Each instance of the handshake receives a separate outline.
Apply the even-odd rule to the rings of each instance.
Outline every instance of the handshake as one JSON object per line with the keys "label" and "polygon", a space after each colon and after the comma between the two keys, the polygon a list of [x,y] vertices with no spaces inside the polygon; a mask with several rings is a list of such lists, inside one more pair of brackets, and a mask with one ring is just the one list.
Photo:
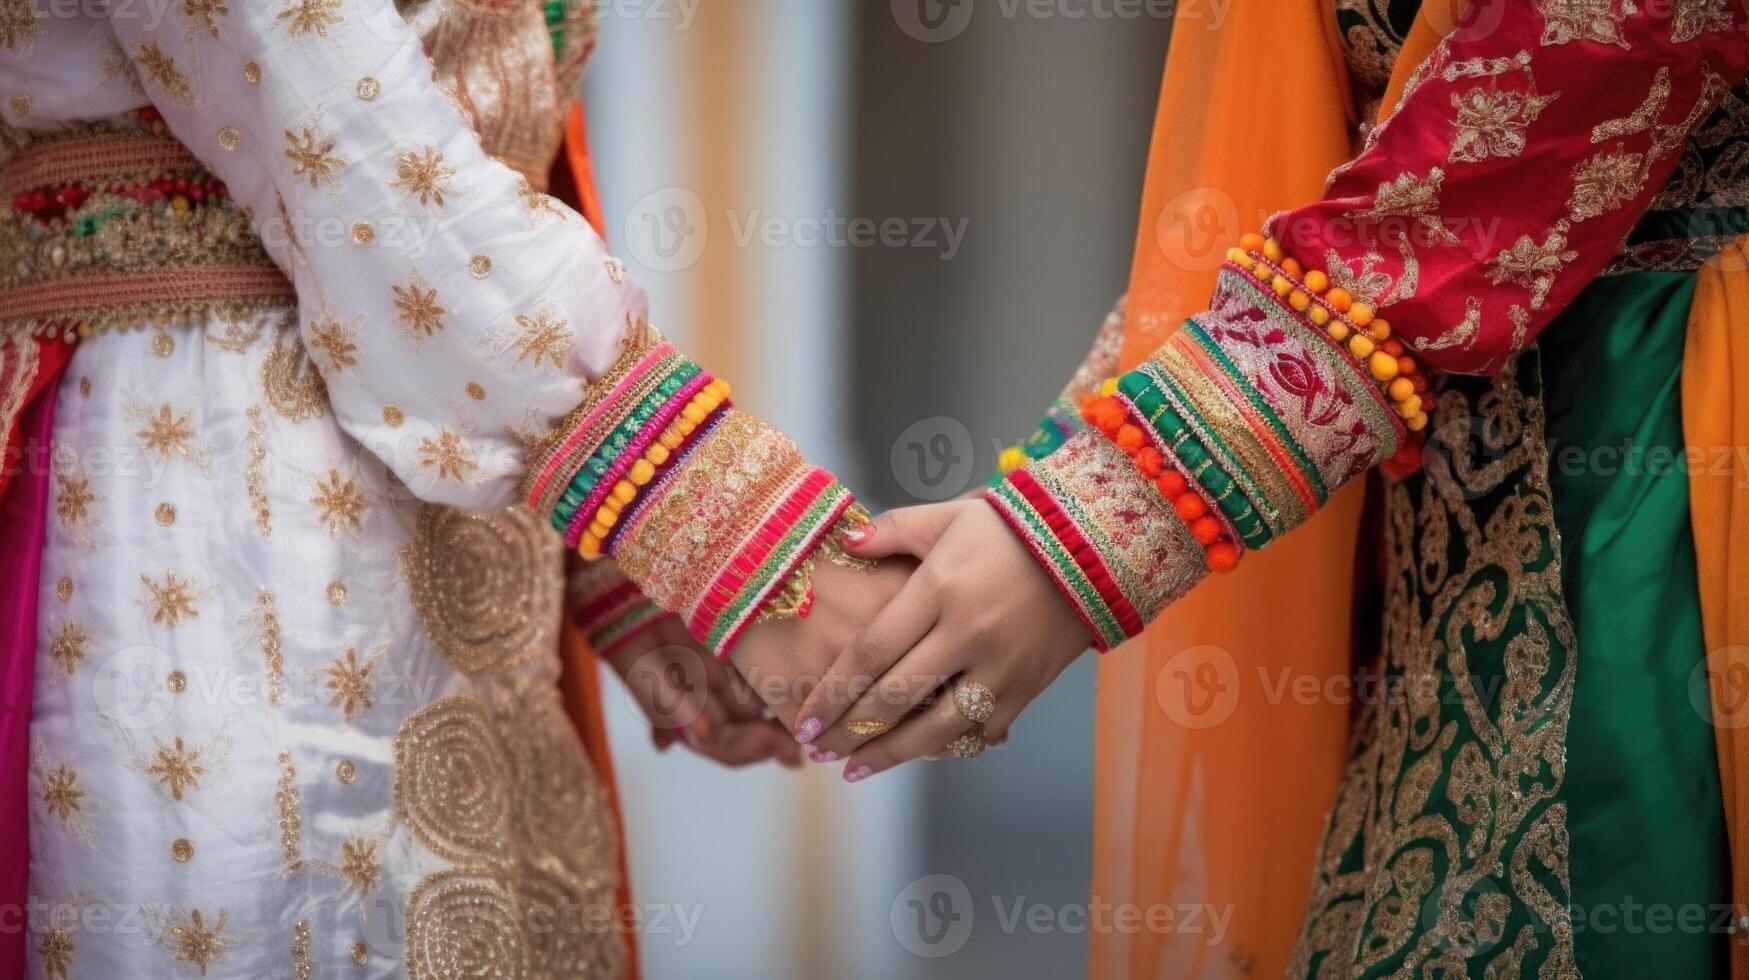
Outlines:
{"label": "handshake", "polygon": [[1004,742],[1018,715],[1090,645],[1087,630],[1021,541],[986,502],[977,498],[892,511],[842,537],[845,554],[872,563],[864,570],[824,561],[814,575],[815,601],[804,618],[763,622],[747,631],[727,663],[717,661],[690,637],[679,620],[669,617],[632,637],[606,655],[648,718],[659,750],[679,742],[725,765],[740,766],[772,760],[799,767],[803,749],[816,764],[843,762],[843,779],[854,783],[918,758],[971,757]]}

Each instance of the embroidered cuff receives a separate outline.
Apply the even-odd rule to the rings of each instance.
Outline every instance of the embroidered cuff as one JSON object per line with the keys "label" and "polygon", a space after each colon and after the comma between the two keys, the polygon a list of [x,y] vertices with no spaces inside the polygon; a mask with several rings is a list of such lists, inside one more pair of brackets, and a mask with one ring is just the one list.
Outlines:
{"label": "embroidered cuff", "polygon": [[567,607],[571,620],[582,632],[597,655],[607,656],[644,631],[661,622],[676,617],[653,602],[611,561],[581,562],[570,576],[567,592]]}
{"label": "embroidered cuff", "polygon": [[553,439],[536,453],[525,496],[587,560],[610,553],[656,605],[679,614],[697,639],[724,659],[747,626],[762,618],[805,616],[811,604],[809,577],[815,552],[840,521],[852,521],[853,496],[828,471],[809,465],[788,437],[732,406],[727,385],[705,373],[666,342],[652,335],[633,344]]}
{"label": "embroidered cuff", "polygon": [[1010,472],[987,495],[1022,538],[1105,650],[1132,636],[1209,571],[1231,571],[1245,548],[1262,547],[1306,520],[1341,485],[1382,460],[1419,462],[1417,432],[1426,427],[1431,401],[1423,374],[1391,337],[1389,325],[1318,272],[1306,274],[1272,242],[1247,236],[1247,248],[1235,249],[1222,271],[1212,309],[1186,323],[1148,361],[1081,406],[1088,429],[1072,437],[1058,450]]}

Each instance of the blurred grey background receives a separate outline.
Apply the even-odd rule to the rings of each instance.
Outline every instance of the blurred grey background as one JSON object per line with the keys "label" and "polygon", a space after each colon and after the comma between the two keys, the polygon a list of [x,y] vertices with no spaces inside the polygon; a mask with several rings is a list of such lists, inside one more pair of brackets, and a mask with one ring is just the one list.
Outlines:
{"label": "blurred grey background", "polygon": [[[649,291],[657,324],[736,384],[737,400],[794,434],[811,456],[834,468],[876,509],[947,498],[972,488],[992,473],[998,448],[1022,438],[1080,358],[1128,277],[1146,149],[1170,25],[1143,6],[1058,0],[603,0],[602,46],[584,84],[610,242]],[[1074,925],[1090,879],[1093,661],[1087,656],[1026,713],[1008,745],[973,762],[921,764],[850,787],[835,767],[727,772],[675,751],[658,756],[632,707],[615,693],[609,705],[628,833],[634,901],[649,911],[640,946],[648,978],[1071,978],[1085,975],[1085,939]]]}

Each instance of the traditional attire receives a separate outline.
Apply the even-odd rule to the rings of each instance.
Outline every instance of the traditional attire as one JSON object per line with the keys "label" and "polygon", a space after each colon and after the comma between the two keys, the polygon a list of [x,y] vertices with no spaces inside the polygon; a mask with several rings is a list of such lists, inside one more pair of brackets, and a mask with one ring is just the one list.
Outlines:
{"label": "traditional attire", "polygon": [[565,548],[621,559],[637,587],[592,568],[577,615],[619,638],[651,620],[652,602],[676,612],[723,656],[749,622],[802,609],[819,541],[852,510],[849,493],[780,434],[733,408],[727,389],[648,328],[644,297],[581,216],[546,192],[580,70],[594,40],[592,4],[463,0],[186,0],[150,16],[119,4],[69,11],[32,0],[0,2],[0,79],[7,146],[0,326],[5,330],[4,421],[26,453],[7,498],[13,608],[32,625],[6,666],[37,650],[29,750],[29,976],[625,976],[630,956],[617,915],[621,852],[607,788],[577,733],[600,735],[586,664],[560,685]]}
{"label": "traditional attire", "polygon": [[[1734,886],[1727,809],[1742,806],[1733,767],[1742,706],[1708,681],[1743,669],[1727,542],[1742,509],[1730,348],[1720,302],[1742,289],[1733,238],[1749,228],[1744,181],[1746,22],[1734,4],[1475,3],[1461,21],[1450,5],[1345,1],[1241,7],[1213,30],[1197,21],[1174,33],[1126,315],[1128,373],[1085,406],[1091,429],[1062,408],[993,497],[1107,647],[1159,619],[1144,648],[1108,657],[1102,671],[1095,894],[1107,902],[1212,904],[1236,913],[1223,947],[1203,935],[1112,935],[1093,940],[1094,976],[1721,975],[1741,947],[1726,936],[1747,895]],[[1192,594],[1190,586],[1315,515],[1303,529]],[[1379,461],[1389,463],[1367,519],[1357,476]],[[1301,204],[1267,222],[1272,238],[1239,236],[1238,219]],[[1350,698],[1321,682],[1358,668],[1369,682]],[[1213,228],[1214,262],[1184,242]],[[1303,673],[1321,683],[1308,703],[1288,681]],[[1363,523],[1376,546],[1353,548]]]}

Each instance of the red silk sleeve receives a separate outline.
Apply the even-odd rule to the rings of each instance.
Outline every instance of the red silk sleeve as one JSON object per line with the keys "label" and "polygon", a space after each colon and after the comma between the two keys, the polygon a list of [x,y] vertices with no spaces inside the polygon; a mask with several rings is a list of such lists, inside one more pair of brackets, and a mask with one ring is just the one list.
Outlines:
{"label": "red silk sleeve", "polygon": [[1327,271],[1332,280],[1387,315],[1409,347],[1435,368],[1458,373],[1492,373],[1529,342],[1605,267],[1678,161],[1687,134],[1749,67],[1749,38],[1743,4],[1721,0],[1630,5],[1619,0],[1483,0],[1471,6],[1471,23],[1452,34],[1420,68],[1389,121],[1372,133],[1360,156],[1334,173],[1323,200],[1273,217],[1269,230],[1290,254]]}

